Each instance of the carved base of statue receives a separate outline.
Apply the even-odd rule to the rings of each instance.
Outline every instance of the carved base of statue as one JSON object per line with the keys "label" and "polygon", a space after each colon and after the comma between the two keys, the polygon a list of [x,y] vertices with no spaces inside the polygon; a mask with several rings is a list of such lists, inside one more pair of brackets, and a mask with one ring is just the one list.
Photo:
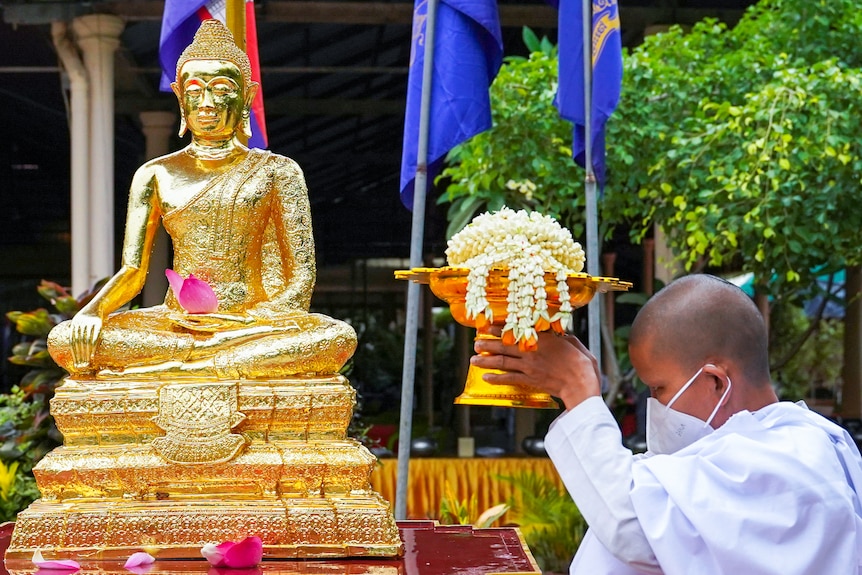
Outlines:
{"label": "carved base of statue", "polygon": [[201,545],[257,535],[263,540],[265,558],[395,556],[403,549],[388,503],[370,489],[370,475],[376,459],[364,446],[345,436],[355,401],[355,392],[341,375],[261,380],[140,380],[68,379],[56,392],[50,408],[66,443],[46,456],[33,470],[43,497],[19,515],[7,557],[29,558],[37,548],[47,557],[126,557],[133,551],[146,549],[159,558],[199,558]]}

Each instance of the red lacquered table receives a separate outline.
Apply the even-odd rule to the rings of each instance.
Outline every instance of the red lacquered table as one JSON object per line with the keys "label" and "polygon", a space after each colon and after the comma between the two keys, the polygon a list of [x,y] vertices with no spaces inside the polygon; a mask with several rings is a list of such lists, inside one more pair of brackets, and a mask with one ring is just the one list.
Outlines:
{"label": "red lacquered table", "polygon": [[[265,561],[255,568],[242,570],[214,568],[203,560],[158,560],[145,571],[136,568],[135,575],[282,575],[490,575],[498,574],[540,575],[540,570],[516,528],[473,529],[469,526],[443,526],[431,521],[404,521],[398,523],[406,554],[400,558],[370,558],[319,560]],[[0,524],[0,549],[4,558],[3,575],[30,575],[38,571],[30,560],[5,560],[5,553],[15,524]],[[125,569],[122,561],[90,561],[82,557],[80,575],[128,575],[133,572]],[[38,575],[60,575],[71,572],[42,570]]]}

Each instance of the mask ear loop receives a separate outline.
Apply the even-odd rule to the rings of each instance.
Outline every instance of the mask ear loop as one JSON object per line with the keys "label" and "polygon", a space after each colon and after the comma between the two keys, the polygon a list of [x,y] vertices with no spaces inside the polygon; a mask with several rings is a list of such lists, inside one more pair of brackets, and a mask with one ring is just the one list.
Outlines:
{"label": "mask ear loop", "polygon": [[706,366],[712,364],[707,364],[702,367],[684,384],[665,406],[666,409],[670,409],[672,404],[676,402],[678,398],[682,395],[682,393],[688,389],[694,381],[703,371]]}
{"label": "mask ear loop", "polygon": [[709,425],[714,418],[720,408],[723,404],[732,387],[732,383],[729,377],[730,376],[726,376],[728,385],[725,391],[720,400],[711,414],[705,423],[705,427]]}

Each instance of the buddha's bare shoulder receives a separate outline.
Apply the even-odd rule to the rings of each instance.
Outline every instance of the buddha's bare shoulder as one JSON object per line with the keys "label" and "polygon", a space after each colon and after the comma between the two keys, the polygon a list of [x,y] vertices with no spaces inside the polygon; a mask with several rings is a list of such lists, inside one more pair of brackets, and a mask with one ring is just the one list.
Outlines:
{"label": "buddha's bare shoulder", "polygon": [[149,160],[139,167],[134,176],[135,181],[148,181],[156,177],[167,174],[175,173],[181,170],[187,170],[191,163],[191,159],[184,149]]}

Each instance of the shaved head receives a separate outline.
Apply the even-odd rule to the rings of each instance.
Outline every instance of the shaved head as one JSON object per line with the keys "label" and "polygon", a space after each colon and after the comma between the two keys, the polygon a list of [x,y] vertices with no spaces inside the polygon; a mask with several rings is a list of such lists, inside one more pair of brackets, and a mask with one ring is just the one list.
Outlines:
{"label": "shaved head", "polygon": [[726,281],[711,275],[696,274],[683,277],[671,283],[650,299],[638,314],[632,326],[629,345],[642,348],[658,361],[671,360],[693,372],[707,362],[723,362],[734,365],[750,384],[768,384],[769,378],[767,330],[762,315],[752,301],[741,289]]}

